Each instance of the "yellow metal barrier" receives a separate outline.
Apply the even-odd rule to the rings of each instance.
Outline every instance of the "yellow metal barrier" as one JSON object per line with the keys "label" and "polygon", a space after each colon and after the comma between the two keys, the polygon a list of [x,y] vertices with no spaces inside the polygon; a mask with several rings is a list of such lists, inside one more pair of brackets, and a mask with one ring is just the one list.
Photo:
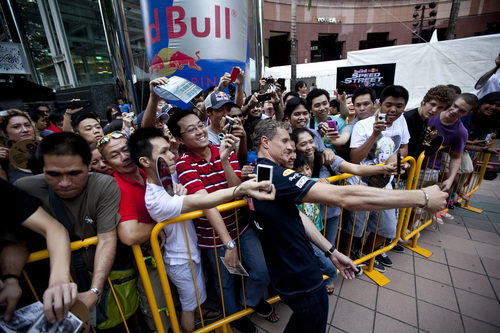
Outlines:
{"label": "yellow metal barrier", "polygon": [[[171,291],[169,285],[162,254],[158,241],[158,233],[168,224],[178,223],[204,216],[202,210],[180,215],[180,216],[157,224],[153,229],[150,240],[154,258],[157,264],[160,279],[172,326],[174,332],[180,332],[180,328],[175,310]],[[405,208],[402,212],[399,216],[396,231],[396,236],[391,243],[377,250],[373,249],[371,253],[355,261],[358,264],[369,261],[368,265],[364,269],[365,273],[380,285],[384,285],[390,281],[372,267],[376,256],[391,249],[395,246],[400,235]],[[165,331],[161,324],[156,304],[145,266],[140,264],[144,259],[139,246],[134,246],[134,253],[142,280],[145,284],[146,293],[151,306],[155,322],[160,333]],[[224,316],[223,319],[209,325],[205,325],[202,317],[202,327],[195,332],[207,332],[216,329],[222,329],[223,332],[230,331],[229,323],[253,312],[252,308],[247,308],[245,303],[245,309],[229,316]],[[238,208],[246,205],[245,201],[242,200],[225,204],[216,207],[220,211],[225,211]],[[344,174],[328,178],[330,182],[341,181],[353,176],[349,174]],[[409,170],[410,176],[409,180],[413,178],[415,166],[415,162],[413,158],[409,157],[402,161],[408,161],[412,167]],[[271,303],[278,301],[280,297],[276,296],[268,300]],[[221,291],[221,303],[224,308],[223,294]],[[406,189],[410,189],[411,182],[406,183]],[[198,299],[198,307],[201,313],[200,305]],[[187,232],[184,227],[187,241]],[[193,285],[196,286],[195,280]]]}
{"label": "yellow metal barrier", "polygon": [[[354,261],[355,264],[368,263],[363,269],[365,274],[381,286],[391,282],[385,276],[373,268],[374,261],[376,256],[393,248],[400,238],[411,243],[404,244],[409,248],[422,254],[433,254],[430,252],[417,246],[418,233],[432,223],[432,219],[428,219],[417,227],[406,233],[409,223],[415,223],[415,218],[410,222],[410,217],[413,208],[404,208],[399,211],[396,229],[396,235],[390,243],[379,249],[372,248],[370,253]],[[167,312],[169,316],[173,331],[177,333],[181,332],[166,271],[158,241],[158,234],[166,225],[183,222],[204,216],[203,211],[194,211],[157,224],[152,231],[150,241],[154,259],[156,263],[164,297],[167,305]],[[134,245],[132,248],[140,276],[152,311],[153,319],[159,333],[164,333],[165,329],[162,324],[160,313],[163,309],[159,309],[154,295],[152,286],[145,263],[145,258],[139,245]],[[219,332],[232,332],[229,323],[253,312],[252,308],[247,308],[244,300],[245,309],[210,324],[205,324],[200,304],[198,299],[198,307],[201,317],[201,327],[194,332],[200,333],[215,330]],[[475,192],[480,186],[490,154],[479,154],[474,162],[475,170],[468,180],[463,181],[464,187],[469,195]],[[411,164],[404,189],[416,189],[419,179],[419,175],[425,156],[421,155],[416,163],[412,157],[407,157],[402,161]],[[71,244],[71,251],[97,244],[97,236]],[[247,205],[243,199],[218,206],[218,211],[225,211],[235,209]],[[48,258],[48,252],[45,250],[32,253],[29,257],[28,262],[32,262]],[[331,182],[341,182],[353,176],[352,174],[343,174],[327,178]],[[338,249],[342,220],[343,210],[341,210],[336,246]],[[274,303],[280,300],[279,295],[266,300],[270,303]],[[347,253],[349,255],[353,237],[352,233]],[[380,217],[379,213],[375,234],[377,234]],[[367,222],[363,234],[363,242],[365,241]],[[186,240],[188,241],[186,225],[184,225]],[[223,295],[221,291],[221,303],[224,308]],[[191,266],[193,277],[195,276],[191,260]],[[464,208],[469,207],[467,202]],[[326,222],[324,227],[326,232]],[[399,185],[399,176],[397,181]],[[194,284],[196,289],[196,280]]]}
{"label": "yellow metal barrier", "polygon": [[[97,235],[80,241],[75,241],[70,244],[71,250],[72,251],[78,250],[82,248],[86,248],[92,245],[97,245],[98,240]],[[27,263],[31,263],[43,260],[49,258],[48,250],[41,250],[31,253],[28,258]],[[116,295],[113,285],[108,276],[108,281],[110,288],[119,310],[122,320],[124,326],[127,333],[130,332],[128,325],[124,316],[122,310],[118,297]],[[36,300],[40,301],[38,294],[32,284],[27,273],[23,269],[23,275],[27,282]],[[94,331],[95,332],[94,328],[92,328]]]}
{"label": "yellow metal barrier", "polygon": [[[452,191],[452,195],[457,197],[459,203],[465,202],[462,208],[473,211],[480,214],[482,210],[469,206],[470,196],[479,189],[486,170],[490,155],[489,153],[474,153],[472,158],[474,169],[472,173],[466,174],[459,174],[456,189]],[[422,247],[417,244],[419,233],[433,223],[432,216],[426,214],[422,217],[423,213],[418,210],[413,211],[413,209],[409,208],[404,219],[402,227],[401,239],[404,243],[402,245],[411,250],[427,258],[431,256],[432,252]],[[438,152],[435,153],[434,158],[426,159],[425,152],[422,152],[417,161],[414,179],[412,189],[420,188],[427,185],[426,182],[430,181],[431,175],[427,170],[433,170],[438,157]],[[435,170],[440,174],[439,181],[442,181],[445,175],[445,171]],[[444,166],[449,162],[445,159],[452,155],[448,152],[447,157],[443,159],[441,165]],[[468,196],[468,200],[464,200],[461,196]],[[441,146],[440,150],[446,150],[447,148]],[[422,167],[425,161],[425,165],[422,172]],[[454,198],[448,198],[452,202]]]}
{"label": "yellow metal barrier", "polygon": [[[364,273],[380,286],[383,286],[391,281],[381,273],[374,269],[375,257],[384,252],[391,250],[397,243],[401,233],[401,229],[407,208],[402,208],[399,213],[396,228],[396,235],[390,243],[378,249],[374,249],[374,242],[369,254],[362,255],[359,259],[354,260],[354,264],[358,265],[362,263],[366,263],[366,267],[363,267]],[[407,172],[408,174],[408,180],[406,183],[404,188],[408,190],[411,189],[413,176],[415,172],[415,160],[411,157],[407,157],[402,160],[402,163],[407,162],[411,165]],[[340,175],[327,178],[331,182],[337,182],[355,176],[347,173]],[[361,244],[360,252],[363,254],[363,250],[366,239],[366,230],[368,226],[369,213],[366,219]],[[347,249],[344,254],[349,256],[353,244],[354,234],[354,227],[353,225]],[[339,229],[337,235],[337,250],[339,247],[340,232],[342,227],[342,223],[339,223]],[[376,237],[380,221],[380,210],[379,212],[374,237]],[[353,223],[356,223],[356,211],[354,211]],[[396,184],[399,184],[400,179],[398,175],[396,180]],[[341,210],[340,222],[342,222],[343,210]]]}

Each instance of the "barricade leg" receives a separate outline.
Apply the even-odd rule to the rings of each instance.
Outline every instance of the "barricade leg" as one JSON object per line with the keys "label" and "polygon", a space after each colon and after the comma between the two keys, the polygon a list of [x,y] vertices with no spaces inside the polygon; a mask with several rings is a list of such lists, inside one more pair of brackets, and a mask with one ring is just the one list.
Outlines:
{"label": "barricade leg", "polygon": [[[490,153],[482,153],[476,161],[473,174],[476,173],[477,167],[479,170],[477,173],[476,184],[471,191],[466,194],[470,197],[479,188],[484,177],[490,157]],[[483,212],[483,210],[470,206],[469,204],[470,199],[461,207],[479,214]]]}
{"label": "barricade leg", "polygon": [[[155,298],[154,293],[144,260],[140,246],[134,244],[132,247],[137,266],[143,283],[151,310],[154,322],[156,326],[158,333],[165,333],[165,330],[163,326],[157,303]],[[181,331],[180,330],[175,311],[173,303],[170,298],[167,298],[167,305],[169,309],[174,309],[174,310],[169,312],[171,317],[171,322],[173,331],[177,333]],[[159,263],[157,263],[158,271],[161,279],[161,275],[160,269],[164,269],[163,261]],[[166,286],[162,285],[163,288],[170,290],[167,282]],[[169,281],[166,278],[166,273],[164,271],[164,280]]]}

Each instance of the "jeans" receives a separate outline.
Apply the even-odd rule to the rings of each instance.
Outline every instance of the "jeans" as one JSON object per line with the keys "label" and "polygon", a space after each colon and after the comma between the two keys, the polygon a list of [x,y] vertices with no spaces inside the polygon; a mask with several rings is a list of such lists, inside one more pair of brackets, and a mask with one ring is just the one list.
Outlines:
{"label": "jeans", "polygon": [[[338,230],[340,217],[338,214],[337,216],[327,217],[325,231],[325,237],[333,246],[337,245],[336,241]],[[333,208],[328,208],[329,210]]]}
{"label": "jeans", "polygon": [[318,264],[320,268],[321,273],[330,277],[329,279],[325,280],[327,284],[331,282],[332,280],[331,278],[336,278],[337,276],[337,269],[330,259],[325,256],[323,251],[320,250],[317,246],[312,243],[311,244],[312,246],[317,259]]}
{"label": "jeans", "polygon": [[[394,238],[396,234],[397,221],[395,209],[391,209],[387,210],[380,210],[380,220],[377,228],[377,223],[379,211],[364,211],[350,212],[349,218],[349,222],[344,230],[350,234],[352,231],[354,223],[354,237],[362,237],[363,235],[368,215],[368,225],[366,229],[367,234],[371,232],[373,233],[377,230],[377,235],[387,238]],[[355,223],[354,220],[354,215],[356,215]]]}
{"label": "jeans", "polygon": [[290,298],[280,295],[281,299],[291,308],[293,312],[283,333],[291,333],[295,332],[300,333],[306,332],[311,333],[325,333],[328,317],[328,296],[325,288],[321,287],[314,292],[310,294]]}
{"label": "jeans", "polygon": [[[255,231],[249,227],[242,237],[240,237],[240,244],[242,257],[242,261],[249,275],[245,280],[245,284],[246,302],[248,306],[255,306],[262,300],[270,280],[260,241]],[[236,295],[234,289],[234,277],[240,278],[230,274],[219,258],[225,256],[225,248],[221,247],[217,249],[217,257],[220,273],[225,311],[226,315],[230,315],[239,311],[241,307],[237,302]],[[214,248],[210,249],[202,249],[205,253],[212,267],[214,274],[215,287],[220,296],[220,292],[219,279],[217,275],[217,264],[214,253]]]}

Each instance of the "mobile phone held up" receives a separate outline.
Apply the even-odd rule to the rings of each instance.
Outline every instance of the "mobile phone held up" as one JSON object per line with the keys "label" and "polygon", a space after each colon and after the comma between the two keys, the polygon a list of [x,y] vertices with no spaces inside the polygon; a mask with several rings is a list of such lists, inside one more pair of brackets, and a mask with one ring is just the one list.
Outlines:
{"label": "mobile phone held up", "polygon": [[[258,182],[263,181],[269,181],[272,183],[273,166],[262,164],[258,164],[257,167],[257,180]],[[269,192],[271,191],[271,187],[269,186],[268,190]]]}
{"label": "mobile phone held up", "polygon": [[383,121],[386,122],[386,115],[388,114],[383,113],[379,113],[377,117],[378,122],[379,121]]}
{"label": "mobile phone held up", "polygon": [[336,131],[338,131],[337,124],[338,123],[334,120],[327,120],[328,127],[334,129]]}
{"label": "mobile phone held up", "polygon": [[263,102],[271,99],[271,94],[269,93],[264,93],[257,95],[257,99],[259,102]]}
{"label": "mobile phone held up", "polygon": [[225,123],[228,124],[229,124],[227,131],[228,134],[232,134],[231,133],[233,129],[233,125],[237,122],[236,121],[235,119],[228,116],[225,116]]}
{"label": "mobile phone held up", "polygon": [[231,72],[230,79],[232,83],[234,83],[239,73],[240,73],[240,69],[237,67],[233,67]]}

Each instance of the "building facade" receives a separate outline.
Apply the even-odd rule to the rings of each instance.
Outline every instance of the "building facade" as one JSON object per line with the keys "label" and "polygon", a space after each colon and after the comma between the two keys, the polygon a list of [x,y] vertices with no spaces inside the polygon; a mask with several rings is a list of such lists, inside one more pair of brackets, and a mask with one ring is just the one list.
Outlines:
{"label": "building facade", "polygon": [[[362,0],[349,1],[315,0],[311,1],[312,6],[308,9],[308,0],[296,0],[297,63],[344,59],[348,52],[362,49],[415,43],[429,40],[433,30],[437,29],[439,40],[445,39],[445,32],[448,27],[452,0],[436,1],[434,8],[429,8],[430,3],[416,0],[392,0],[384,1]],[[265,0],[264,5],[264,16],[263,31],[266,46],[265,50],[266,66],[290,65],[289,56],[291,24],[291,0]],[[500,33],[500,0],[461,0],[455,32],[455,38],[471,37],[485,34]],[[422,22],[421,40],[413,32],[419,33]],[[428,15],[434,10],[435,17]],[[435,20],[434,24],[428,24],[431,19]],[[414,27],[414,21],[419,24]],[[414,7],[420,5],[419,10]],[[424,16],[422,21],[422,8]],[[414,17],[415,12],[418,16]]]}
{"label": "building facade", "polygon": [[[140,110],[147,104],[149,73],[145,52],[144,34],[139,0],[0,0],[0,45],[15,44],[25,64],[25,77],[32,82],[63,92],[68,99],[74,91],[83,91],[88,87],[104,85],[116,92],[103,104],[112,104],[118,95],[124,96]],[[297,6],[297,64],[346,58],[347,52],[367,48],[406,44],[429,39],[434,27],[442,39],[447,28],[452,4],[451,0],[436,1],[435,6],[415,0],[389,0],[385,1],[363,0],[348,1],[312,0],[310,9],[307,0],[296,0]],[[240,0],[248,2],[249,10],[254,3],[262,3],[265,66],[286,65],[290,63],[291,0]],[[461,0],[455,32],[455,38],[460,38],[500,32],[500,0]],[[250,48],[250,57],[254,57],[254,32],[249,28]],[[0,83],[10,79],[8,72],[0,72]],[[253,25],[252,10],[249,11],[249,25]],[[428,16],[434,10],[436,15]],[[421,39],[414,32],[421,33]],[[420,4],[420,10],[414,8]],[[433,25],[428,24],[434,18]]]}

